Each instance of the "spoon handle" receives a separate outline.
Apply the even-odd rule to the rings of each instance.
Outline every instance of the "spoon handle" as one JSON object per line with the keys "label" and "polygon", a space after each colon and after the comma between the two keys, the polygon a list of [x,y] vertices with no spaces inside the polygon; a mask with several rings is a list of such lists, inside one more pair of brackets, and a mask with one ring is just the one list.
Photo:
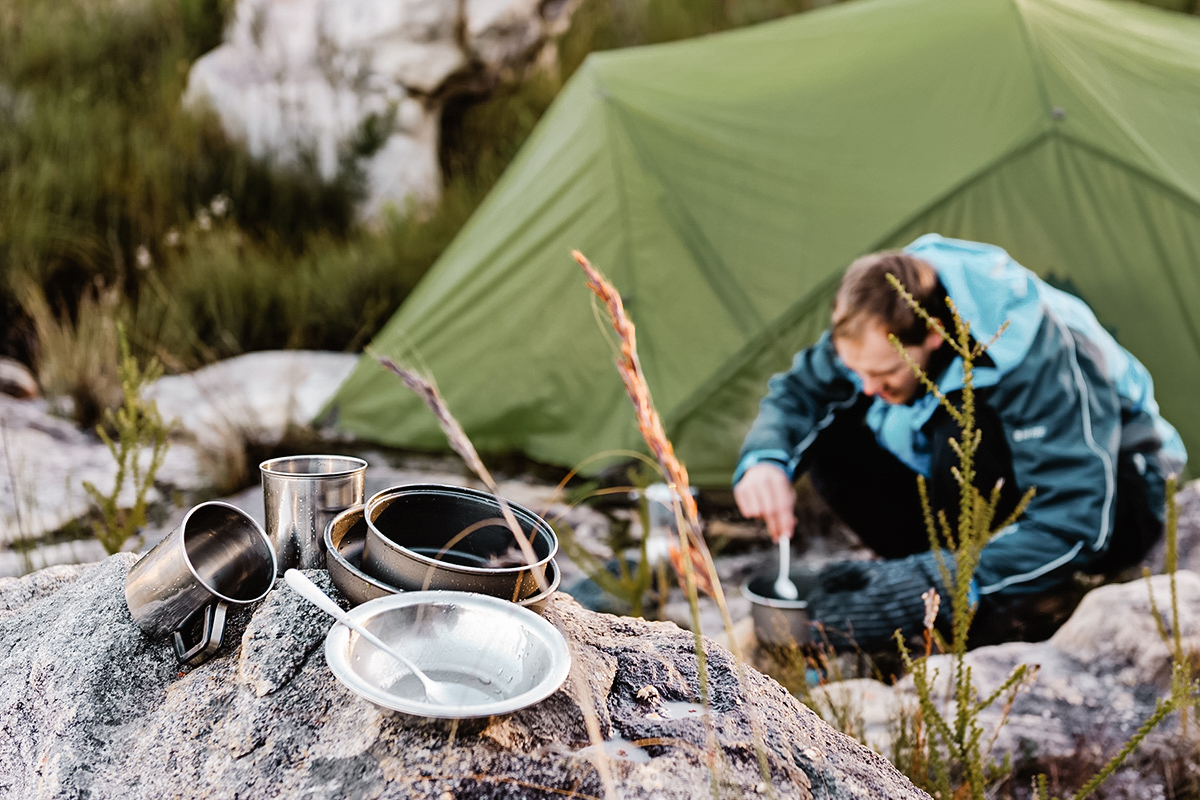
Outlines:
{"label": "spoon handle", "polygon": [[778,599],[787,600],[797,600],[799,595],[797,588],[790,579],[790,538],[781,536],[778,541],[779,551],[779,571],[774,586],[774,591]]}
{"label": "spoon handle", "polygon": [[285,573],[284,577],[289,586],[310,602],[356,632],[377,647],[403,663],[411,666],[411,662],[397,653],[388,645],[371,632],[354,620],[304,574],[296,569],[288,569]]}

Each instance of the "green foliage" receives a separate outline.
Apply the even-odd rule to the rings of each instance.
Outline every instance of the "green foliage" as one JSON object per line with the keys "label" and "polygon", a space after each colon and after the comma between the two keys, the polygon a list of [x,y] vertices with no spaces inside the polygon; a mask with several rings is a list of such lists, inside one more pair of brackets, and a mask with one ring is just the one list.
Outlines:
{"label": "green foliage", "polygon": [[112,289],[94,289],[85,292],[79,300],[73,321],[66,313],[54,313],[41,288],[28,279],[19,279],[17,285],[22,304],[31,318],[40,344],[35,368],[42,391],[58,405],[60,411],[70,411],[81,424],[91,427],[99,421],[104,411],[120,402],[121,390],[117,361],[118,346],[118,326],[122,309],[120,297]]}
{"label": "green foliage", "polygon": [[184,369],[243,352],[284,347],[336,350],[361,348],[387,319],[432,262],[457,227],[448,212],[422,224],[411,217],[390,216],[376,232],[344,241],[328,233],[311,237],[304,252],[295,254],[273,248],[245,234],[232,220],[216,218],[211,212],[183,230],[160,264],[145,274],[135,317],[136,337],[143,350],[155,352],[171,369]]}
{"label": "green foliage", "polygon": [[564,77],[568,77],[591,52],[640,45],[662,43],[695,37],[762,22],[808,10],[817,6],[833,4],[831,0],[701,0],[583,0],[573,14],[571,27],[559,43],[560,64]]}
{"label": "green foliage", "polygon": [[37,343],[33,320],[18,295],[17,284],[25,279],[40,287],[55,315],[75,316],[82,297],[100,287],[114,288],[130,311],[147,283],[146,264],[163,262],[170,237],[219,194],[224,194],[240,228],[272,250],[277,281],[286,275],[287,254],[305,250],[309,236],[346,236],[353,228],[353,206],[358,188],[350,175],[326,185],[306,163],[280,169],[254,160],[224,136],[212,116],[184,112],[180,100],[191,60],[218,42],[229,0],[148,0],[132,3],[115,0],[11,0],[0,9],[0,227],[0,306],[5,312],[3,351],[31,360]]}
{"label": "green foliage", "polygon": [[[651,527],[649,503],[644,491],[640,491],[638,511],[643,536],[636,540],[630,536],[630,525],[614,519],[610,525],[607,545],[614,558],[615,572],[604,562],[582,546],[570,525],[560,521],[555,524],[562,548],[572,562],[579,566],[600,589],[615,599],[628,610],[629,616],[642,617],[647,615],[646,602],[657,596],[660,603],[665,602],[668,589],[665,564],[652,565],[647,557],[647,547]],[[621,488],[617,491],[644,490],[657,475],[651,471],[635,468],[630,469],[630,486]],[[627,556],[631,551],[638,554],[631,564]],[[663,616],[660,606],[658,616]]]}
{"label": "green foliage", "polygon": [[[143,371],[130,351],[122,328],[118,328],[122,359],[119,372],[124,404],[114,412],[110,409],[106,412],[103,424],[96,427],[97,433],[108,448],[118,468],[111,491],[105,496],[92,482],[84,481],[83,486],[97,506],[100,516],[93,525],[98,539],[110,555],[115,553],[146,524],[146,497],[168,449],[168,426],[163,423],[155,401],[146,401],[142,396],[142,389],[161,375],[161,366],[153,359]],[[134,489],[135,502],[131,510],[119,507],[120,497],[127,482]],[[144,467],[140,458],[145,448],[150,449],[150,461]]]}
{"label": "green foliage", "polygon": [[[952,335],[923,309],[893,275],[888,280],[931,330],[936,330],[962,360],[964,386],[959,405],[951,402],[906,352],[901,342],[893,335],[890,341],[925,387],[956,421],[960,437],[949,442],[960,462],[953,473],[960,490],[956,525],[951,525],[944,510],[932,511],[923,479],[919,479],[919,489],[932,550],[940,555],[944,547],[953,557],[953,567],[938,555],[943,584],[950,588],[953,625],[949,653],[948,693],[953,699],[953,713],[947,719],[935,697],[939,674],[930,671],[927,658],[913,658],[901,634],[895,636],[905,665],[913,677],[918,706],[911,737],[910,779],[936,798],[984,797],[989,780],[990,744],[979,721],[980,713],[1002,699],[1011,703],[1017,691],[1031,679],[1034,671],[1023,665],[1017,666],[999,688],[986,697],[979,697],[972,680],[970,667],[965,664],[969,629],[976,610],[970,599],[970,586],[981,550],[995,532],[1013,522],[1024,510],[1034,493],[1029,489],[1008,518],[994,526],[1001,486],[995,486],[986,498],[975,485],[974,460],[983,439],[976,425],[973,363],[985,352],[988,344],[972,341],[970,327],[948,300],[956,328]],[[940,599],[933,591],[926,595],[926,656],[930,655],[936,638],[940,647],[944,644],[933,629]]]}
{"label": "green foliage", "polygon": [[[991,784],[1011,774],[1007,764],[998,765],[991,761],[990,750],[1019,690],[1033,680],[1037,669],[1021,663],[988,696],[980,697],[973,683],[970,667],[965,664],[969,629],[976,609],[970,602],[970,583],[981,551],[994,532],[1011,524],[1024,510],[1034,493],[1031,487],[1007,519],[993,526],[1000,490],[997,485],[987,498],[975,487],[974,459],[982,440],[975,424],[973,365],[990,344],[972,343],[970,328],[948,300],[956,328],[953,337],[925,311],[893,276],[888,277],[893,286],[932,330],[936,330],[962,359],[964,379],[961,405],[955,406],[908,356],[901,342],[892,335],[891,342],[929,392],[933,393],[958,423],[961,437],[950,442],[960,462],[953,474],[961,490],[957,523],[953,527],[942,510],[933,515],[923,479],[918,483],[933,552],[945,547],[954,557],[953,571],[945,561],[940,561],[943,582],[952,589],[953,635],[949,647],[933,629],[940,599],[933,590],[923,597],[926,603],[925,658],[914,658],[899,631],[895,637],[904,663],[913,678],[918,707],[901,721],[900,745],[906,758],[896,762],[917,785],[939,800],[966,797],[984,799]],[[1173,646],[1173,671],[1170,695],[1157,701],[1155,710],[1130,739],[1070,800],[1082,800],[1094,793],[1168,715],[1196,701],[1197,686],[1192,662],[1183,656],[1175,589],[1176,541],[1175,481],[1168,484],[1167,569],[1170,575],[1173,641],[1155,610],[1161,636]],[[1003,712],[996,731],[985,742],[980,713],[1003,700]],[[944,682],[928,662],[935,643],[949,654],[949,674]],[[950,712],[944,712],[936,695],[943,686],[950,701]],[[1033,786],[1039,800],[1047,800],[1044,775]]]}

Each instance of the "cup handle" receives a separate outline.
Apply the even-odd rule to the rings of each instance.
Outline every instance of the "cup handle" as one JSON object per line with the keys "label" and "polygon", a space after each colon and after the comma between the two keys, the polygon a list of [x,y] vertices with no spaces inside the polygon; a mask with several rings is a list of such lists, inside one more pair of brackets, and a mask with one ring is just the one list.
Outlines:
{"label": "cup handle", "polygon": [[[173,633],[175,651],[179,660],[193,666],[198,666],[212,656],[220,647],[222,643],[228,606],[226,602],[218,602],[193,612]],[[203,630],[199,641],[190,645],[185,639],[185,632],[189,633],[197,614],[203,614]]]}

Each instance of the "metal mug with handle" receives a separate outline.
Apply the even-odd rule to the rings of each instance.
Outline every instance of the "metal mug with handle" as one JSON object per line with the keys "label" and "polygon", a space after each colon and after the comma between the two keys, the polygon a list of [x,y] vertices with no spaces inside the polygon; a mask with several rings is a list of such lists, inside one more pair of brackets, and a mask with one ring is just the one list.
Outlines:
{"label": "metal mug with handle", "polygon": [[[176,653],[180,660],[195,665],[204,661],[221,647],[228,604],[248,604],[263,599],[274,584],[277,566],[275,552],[262,527],[244,511],[225,503],[213,501],[199,504],[188,511],[180,525],[131,567],[126,577],[125,598],[135,622],[146,633],[154,638],[173,635]],[[203,629],[196,641],[191,641],[193,630],[203,621]]]}
{"label": "metal mug with handle", "polygon": [[281,572],[291,568],[306,569],[323,568],[325,564],[323,536],[326,527],[341,511],[364,502],[366,461],[354,457],[334,455],[301,455],[271,459],[260,464],[264,496],[266,531],[276,551]]}

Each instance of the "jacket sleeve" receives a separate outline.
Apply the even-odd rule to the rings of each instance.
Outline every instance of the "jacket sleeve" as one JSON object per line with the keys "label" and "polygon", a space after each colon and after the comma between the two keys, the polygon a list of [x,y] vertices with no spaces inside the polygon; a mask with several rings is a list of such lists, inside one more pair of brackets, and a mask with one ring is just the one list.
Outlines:
{"label": "jacket sleeve", "polygon": [[800,471],[803,454],[818,432],[829,424],[835,411],[852,403],[858,394],[858,386],[852,374],[839,361],[830,336],[827,331],[817,343],[797,354],[789,371],[774,375],[768,382],[768,392],[760,404],[759,413],[744,441],[732,483],[737,483],[747,468],[759,463],[772,463],[782,468],[792,478]]}
{"label": "jacket sleeve", "polygon": [[1036,494],[1020,520],[996,533],[982,551],[975,577],[980,595],[1021,594],[1048,589],[1069,579],[1072,573],[1085,567],[1108,547],[1115,517],[1116,465],[1121,429],[1119,396],[1106,374],[1100,351],[1049,315],[1043,322],[1028,354],[997,386],[989,401],[1001,418],[1012,456],[1014,476],[1021,491],[1033,486]]}

